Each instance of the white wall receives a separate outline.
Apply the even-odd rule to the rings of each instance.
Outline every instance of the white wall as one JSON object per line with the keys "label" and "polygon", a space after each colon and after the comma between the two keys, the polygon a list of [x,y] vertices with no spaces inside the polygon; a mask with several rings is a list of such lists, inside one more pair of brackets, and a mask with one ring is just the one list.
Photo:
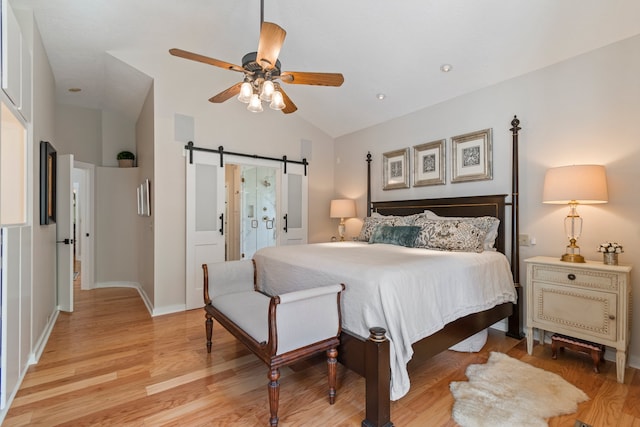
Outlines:
{"label": "white wall", "polygon": [[139,282],[144,293],[147,301],[153,302],[154,298],[154,226],[155,205],[154,207],[156,184],[154,177],[154,89],[151,85],[136,125],[136,134],[138,178],[140,184],[146,178],[151,179],[150,192],[151,217],[138,217],[136,222],[138,235],[138,258],[139,262],[138,271]]}
{"label": "white wall", "polygon": [[117,154],[122,151],[130,151],[136,154],[136,142],[135,123],[117,112],[102,110],[101,113],[102,124],[101,153],[100,164],[103,166],[109,166],[114,167],[118,166]]}
{"label": "white wall", "polygon": [[96,165],[100,165],[102,138],[102,115],[100,110],[57,104],[55,108],[55,139],[50,140],[59,154],[74,154],[74,160]]}
{"label": "white wall", "polygon": [[31,219],[33,226],[33,267],[32,304],[31,309],[32,321],[31,348],[33,352],[42,351],[43,340],[52,319],[56,311],[56,230],[55,225],[43,226],[39,225],[39,163],[39,144],[41,140],[54,141],[55,81],[36,24],[33,24],[33,95],[32,138],[33,184]]}
{"label": "white wall", "polygon": [[[620,262],[636,265],[632,275],[635,307],[640,307],[640,200],[637,195],[638,167],[640,163],[640,129],[637,124],[640,113],[640,86],[637,79],[640,74],[640,35],[555,65],[440,104],[374,127],[336,139],[336,159],[340,161],[335,172],[336,189],[341,195],[358,198],[358,214],[363,217],[366,213],[366,168],[365,157],[368,150],[372,152],[373,200],[386,200],[465,195],[510,193],[510,121],[515,113],[521,119],[520,154],[520,232],[537,238],[537,246],[521,247],[521,260],[537,255],[561,256],[567,243],[563,230],[563,220],[568,211],[568,207],[542,204],[542,186],[546,169],[562,165],[596,163],[606,165],[609,188],[609,203],[604,205],[580,206],[579,211],[584,220],[583,235],[578,242],[586,259],[599,260],[601,256],[594,250],[601,241],[613,240],[622,243],[625,249]],[[450,140],[447,141],[447,184],[443,186],[421,187],[403,190],[381,191],[381,153],[490,127],[494,130],[494,179],[490,181],[450,184]],[[631,339],[631,363],[640,367],[640,340]],[[640,315],[633,318],[634,337],[640,332]],[[357,233],[360,221],[352,220],[348,223],[351,233]],[[521,267],[521,283],[525,277],[524,263]]]}
{"label": "white wall", "polygon": [[96,171],[96,211],[100,214],[96,214],[96,242],[95,265],[97,286],[120,283],[129,284],[138,284],[138,259],[137,206],[137,194],[136,189],[139,184],[137,168],[120,168],[98,167]]}

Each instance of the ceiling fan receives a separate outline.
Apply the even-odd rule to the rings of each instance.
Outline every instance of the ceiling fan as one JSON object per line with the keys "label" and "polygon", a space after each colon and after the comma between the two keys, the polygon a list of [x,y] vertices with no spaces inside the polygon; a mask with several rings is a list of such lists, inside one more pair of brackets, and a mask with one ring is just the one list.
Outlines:
{"label": "ceiling fan", "polygon": [[282,110],[284,114],[294,113],[298,109],[281,87],[279,81],[289,84],[332,86],[336,87],[341,86],[344,81],[343,75],[339,73],[299,72],[282,71],[278,56],[285,39],[286,31],[275,23],[264,22],[263,13],[263,0],[261,0],[261,29],[257,52],[250,52],[243,56],[241,66],[219,60],[192,52],[174,48],[169,50],[172,55],[234,71],[244,73],[244,80],[208,99],[213,103],[222,103],[236,95],[241,102],[248,103],[248,110],[254,112],[262,112],[262,101],[268,102],[271,109]]}

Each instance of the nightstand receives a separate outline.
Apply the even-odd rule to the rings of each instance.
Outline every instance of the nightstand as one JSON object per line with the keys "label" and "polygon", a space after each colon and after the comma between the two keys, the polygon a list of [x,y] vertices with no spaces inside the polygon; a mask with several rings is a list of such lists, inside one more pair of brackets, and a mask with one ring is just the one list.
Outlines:
{"label": "nightstand", "polygon": [[628,265],[606,265],[601,262],[589,261],[585,263],[567,263],[551,257],[535,257],[524,260],[527,266],[526,293],[527,315],[527,352],[532,355],[533,347],[533,329],[538,329],[540,342],[544,344],[544,332],[548,331],[612,347],[616,350],[617,381],[623,383],[626,364],[626,355],[631,334],[631,291],[630,274],[632,267]]}

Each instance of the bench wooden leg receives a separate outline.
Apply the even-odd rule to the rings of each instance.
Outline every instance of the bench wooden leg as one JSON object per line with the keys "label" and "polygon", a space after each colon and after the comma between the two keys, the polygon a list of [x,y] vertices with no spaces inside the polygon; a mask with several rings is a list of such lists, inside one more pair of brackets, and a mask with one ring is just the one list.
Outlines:
{"label": "bench wooden leg", "polygon": [[337,368],[336,370],[337,362],[337,349],[333,348],[326,351],[327,357],[328,371],[329,393],[329,403],[334,405],[336,394],[336,384]]}
{"label": "bench wooden leg", "polygon": [[213,316],[208,313],[206,313],[206,319],[205,326],[206,330],[207,350],[208,353],[211,353],[212,341],[212,332],[213,322],[212,317]]}
{"label": "bench wooden leg", "polygon": [[268,389],[270,410],[270,425],[273,427],[277,427],[278,423],[278,415],[277,417],[279,402],[279,384],[280,372],[278,368],[270,369],[268,377],[269,379]]}

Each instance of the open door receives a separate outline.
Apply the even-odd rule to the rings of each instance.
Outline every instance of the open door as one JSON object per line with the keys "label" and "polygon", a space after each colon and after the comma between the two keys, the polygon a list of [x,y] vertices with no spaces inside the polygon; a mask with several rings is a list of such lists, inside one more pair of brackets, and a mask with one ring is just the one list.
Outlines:
{"label": "open door", "polygon": [[73,155],[57,155],[56,198],[56,214],[57,290],[57,304],[60,311],[73,312],[73,196],[72,181],[73,159]]}

